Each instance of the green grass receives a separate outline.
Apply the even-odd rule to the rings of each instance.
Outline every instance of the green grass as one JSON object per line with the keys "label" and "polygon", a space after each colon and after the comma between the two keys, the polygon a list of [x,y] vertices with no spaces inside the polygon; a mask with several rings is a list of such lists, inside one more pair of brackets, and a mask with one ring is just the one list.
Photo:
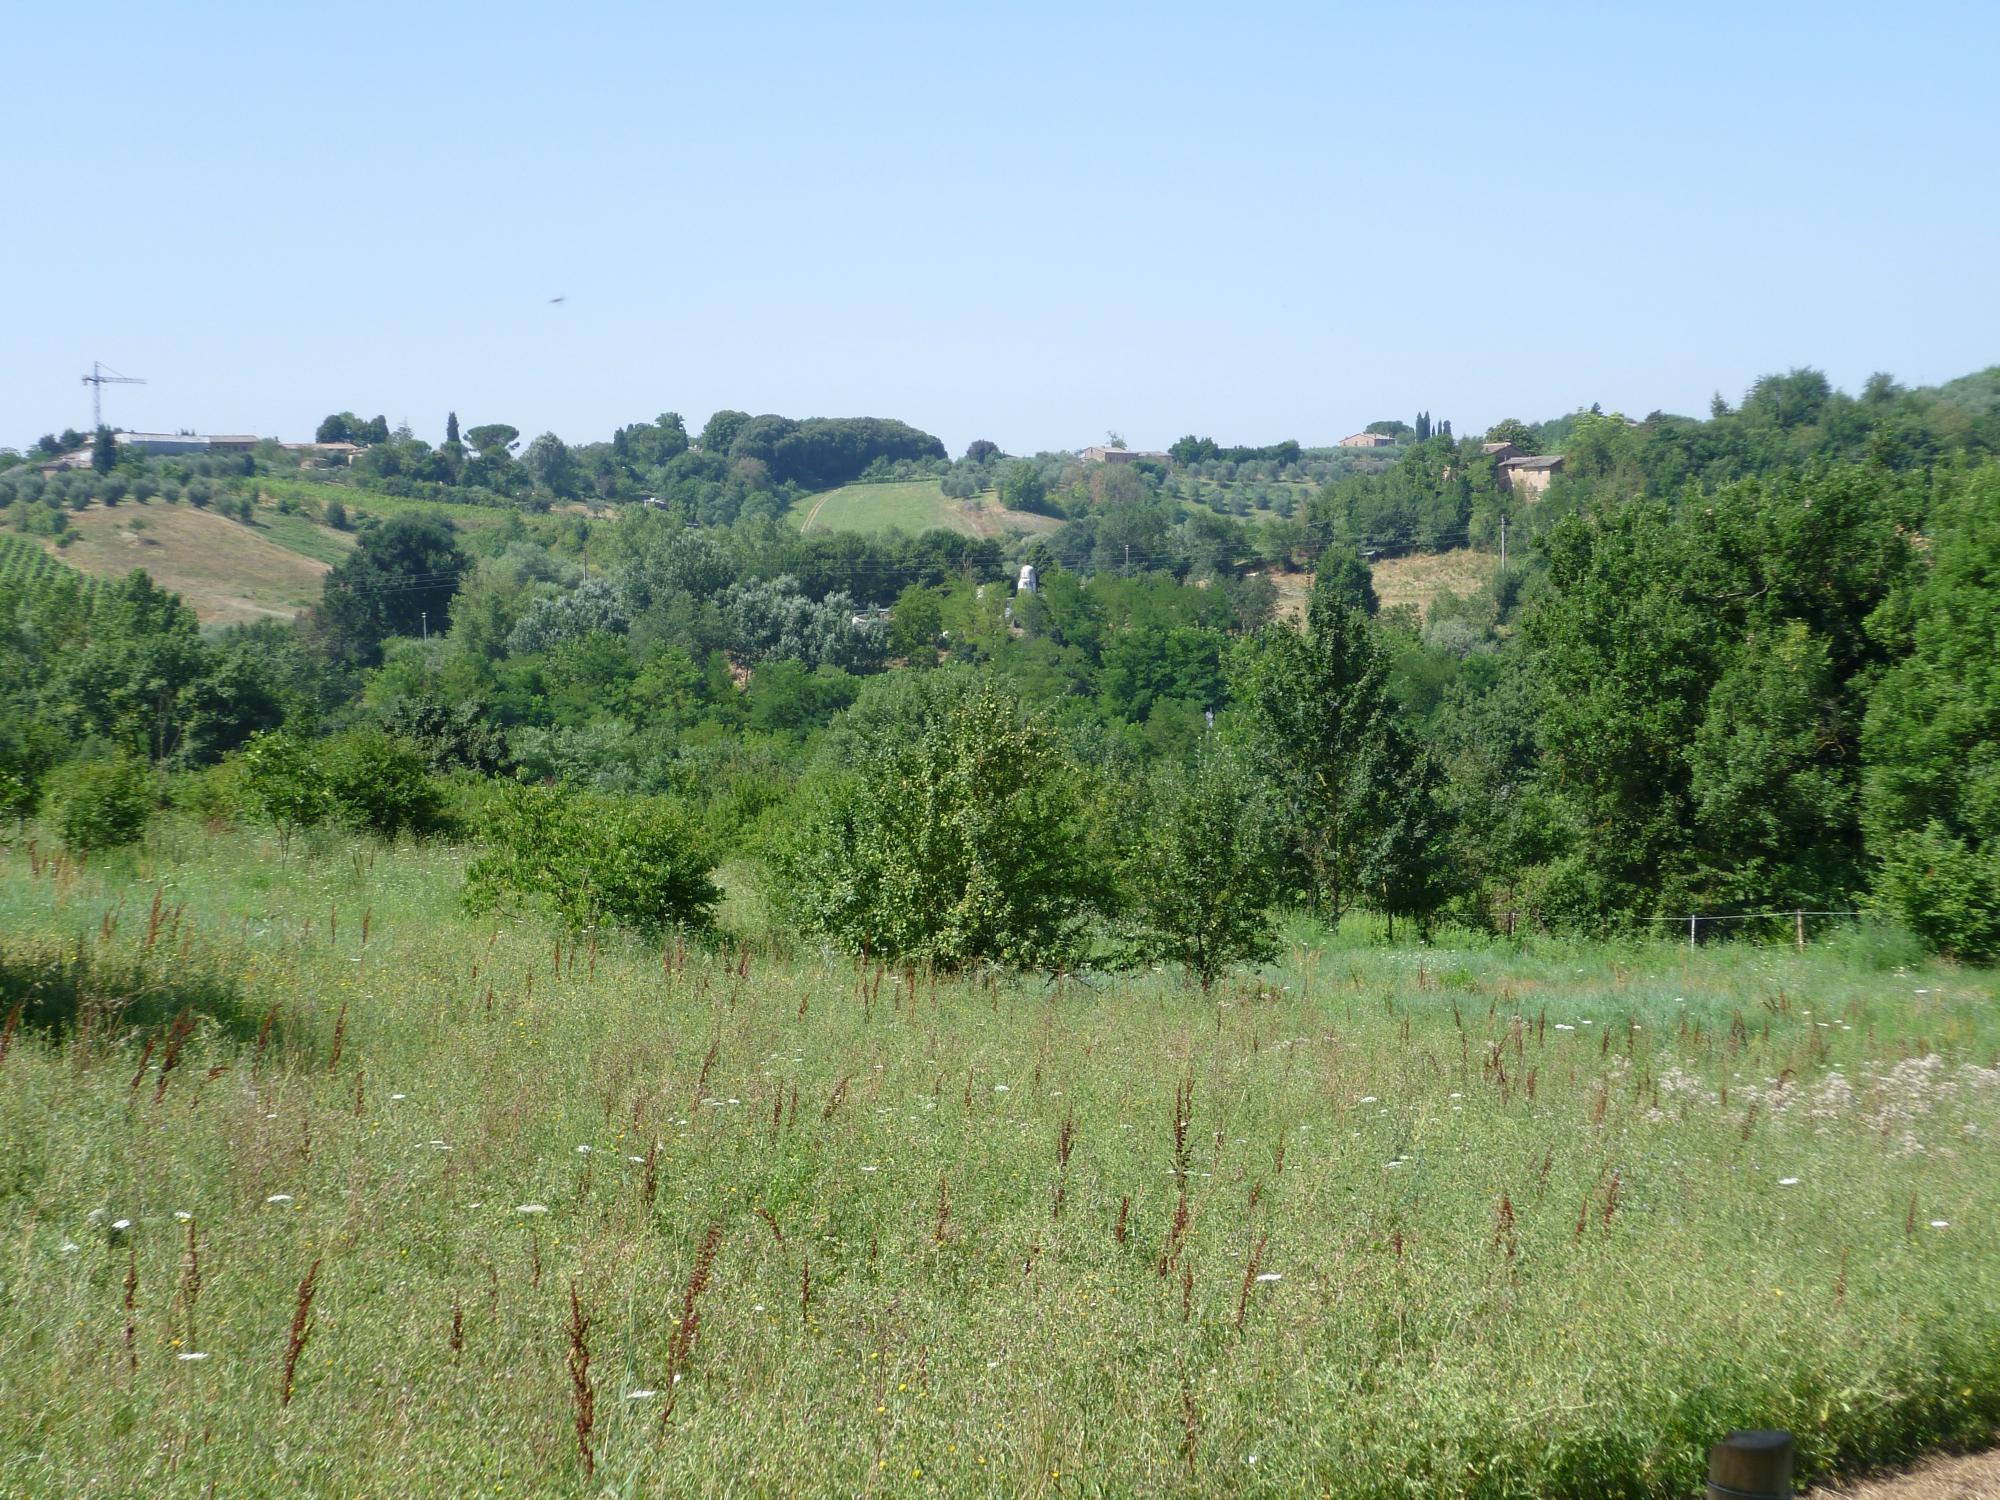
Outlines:
{"label": "green grass", "polygon": [[[694,953],[677,969],[649,944],[564,942],[537,923],[463,916],[460,851],[320,844],[282,864],[270,839],[168,826],[139,852],[79,869],[0,857],[4,949],[40,954],[46,1006],[67,972],[100,1001],[81,1035],[22,1030],[0,1070],[0,1494],[503,1494],[1690,1496],[1708,1444],[1736,1424],[1793,1428],[1809,1474],[1992,1436],[2000,1409],[2000,1076],[1990,974],[1875,969],[1853,941],[1811,948],[1367,947],[1347,933],[1203,997],[1166,974],[1051,986],[1036,978],[930,984],[813,957]],[[588,1318],[597,1477],[580,1474],[564,1331],[572,1285]],[[713,1224],[720,1243],[679,1386],[667,1363],[697,1246]],[[291,1406],[280,1407],[280,1368],[299,1280],[318,1261],[317,1298]],[[186,1003],[205,1015],[161,1090],[160,1020]],[[1173,1126],[1180,1085],[1193,1087],[1179,1176]],[[134,1372],[126,1351],[125,1275],[136,1266]],[[183,1214],[191,1215],[201,1286],[190,1300]],[[259,1055],[257,1020],[275,1005],[274,1043]],[[1169,1248],[1183,1185],[1189,1227]]]}
{"label": "green grass", "polygon": [[305,557],[331,565],[338,564],[357,544],[352,533],[332,531],[307,515],[297,513],[287,514],[268,506],[261,506],[255,512],[254,528],[276,544]]}
{"label": "green grass", "polygon": [[853,484],[817,494],[797,502],[790,513],[801,529],[875,532],[898,528],[911,533],[937,528],[968,532],[959,503],[944,496],[937,480],[872,484]]}
{"label": "green grass", "polygon": [[260,494],[270,500],[286,496],[309,507],[315,515],[328,501],[340,501],[352,517],[369,514],[385,520],[404,513],[448,519],[462,528],[473,529],[501,525],[512,512],[507,509],[387,495],[362,487],[335,481],[261,476],[255,483]]}
{"label": "green grass", "polygon": [[976,537],[1051,531],[1061,523],[1052,518],[1004,509],[993,491],[984,492],[976,502],[961,502],[945,497],[937,480],[847,485],[797,501],[788,515],[793,524],[807,531],[848,531],[870,533],[898,529],[912,534],[937,528]]}

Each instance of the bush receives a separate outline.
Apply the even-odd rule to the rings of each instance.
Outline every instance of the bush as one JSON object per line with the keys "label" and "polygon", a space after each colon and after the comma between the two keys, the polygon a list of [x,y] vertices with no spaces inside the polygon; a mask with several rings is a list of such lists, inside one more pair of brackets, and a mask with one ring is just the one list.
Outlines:
{"label": "bush", "polygon": [[450,825],[445,800],[429,774],[428,757],[418,745],[375,728],[363,728],[336,737],[320,746],[320,759],[335,817],[352,828],[390,838],[404,832],[420,835],[443,831]]}
{"label": "bush", "polygon": [[292,735],[280,732],[257,735],[246,747],[240,759],[243,792],[249,806],[279,832],[282,858],[294,833],[319,825],[333,812],[333,803],[322,768],[311,749]]}
{"label": "bush", "polygon": [[1087,920],[1102,904],[1105,884],[1093,866],[1082,802],[1083,773],[1067,761],[1049,729],[1023,719],[1017,703],[989,685],[968,685],[952,674],[926,673],[867,698],[836,732],[829,747],[852,767],[830,771],[802,794],[800,815],[773,855],[781,903],[800,928],[846,949],[952,968],[987,960],[1022,966],[1062,965],[1083,951]]}
{"label": "bush", "polygon": [[53,800],[57,830],[66,846],[80,852],[94,852],[133,844],[142,838],[157,801],[150,767],[134,759],[119,757],[73,764],[56,776]]}
{"label": "bush", "polygon": [[1209,751],[1188,769],[1164,765],[1149,777],[1140,800],[1144,819],[1126,863],[1125,882],[1143,956],[1181,963],[1206,992],[1233,962],[1269,960],[1279,948],[1268,910],[1276,898],[1285,854],[1269,792],[1227,752]]}
{"label": "bush", "polygon": [[709,877],[715,863],[696,824],[665,799],[578,794],[540,785],[508,787],[490,813],[489,846],[468,868],[464,897],[469,908],[480,912],[515,900],[543,909],[573,930],[611,924],[650,934],[667,928],[708,929],[721,893]]}
{"label": "bush", "polygon": [[2000,863],[1991,844],[1978,849],[1952,836],[1934,820],[1920,834],[1903,836],[1884,861],[1876,886],[1881,903],[1931,949],[1948,957],[1978,962],[2000,955]]}

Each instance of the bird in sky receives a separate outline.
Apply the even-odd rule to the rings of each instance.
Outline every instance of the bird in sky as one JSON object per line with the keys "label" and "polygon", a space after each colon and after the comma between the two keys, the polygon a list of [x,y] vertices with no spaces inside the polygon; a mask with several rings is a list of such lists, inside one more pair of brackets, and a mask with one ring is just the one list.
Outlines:
{"label": "bird in sky", "polygon": [[566,295],[559,295],[549,299],[549,305],[554,305],[566,302]]}

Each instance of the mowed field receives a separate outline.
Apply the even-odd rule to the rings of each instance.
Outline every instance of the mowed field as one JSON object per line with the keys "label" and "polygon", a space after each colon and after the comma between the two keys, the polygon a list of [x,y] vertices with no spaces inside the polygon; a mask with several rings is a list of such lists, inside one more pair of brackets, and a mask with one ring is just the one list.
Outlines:
{"label": "mowed field", "polygon": [[1692,1497],[1710,1444],[1735,1425],[1792,1428],[1807,1477],[1992,1438],[2000,1411],[2000,1031],[1990,974],[1877,960],[1850,934],[1806,949],[1460,941],[1402,949],[1301,929],[1283,961],[1202,994],[1164,972],[1087,982],[907,974],[822,956],[572,935],[459,910],[464,851],[271,838],[166,824],[143,850],[77,868],[23,846],[0,856],[0,1001],[25,1007],[0,1069],[0,1492],[9,1495],[1325,1495],[1373,1497]]}
{"label": "mowed field", "polygon": [[[328,555],[352,545],[351,540],[299,517],[269,516],[284,528],[275,532],[261,522],[249,525],[194,506],[126,502],[114,507],[94,505],[69,517],[72,542],[58,550],[52,538],[45,542],[52,554],[84,573],[107,578],[121,578],[135,568],[144,568],[157,583],[182,595],[204,625],[238,624],[266,618],[289,619],[318,601]],[[311,529],[317,556],[306,554],[299,530]]]}
{"label": "mowed field", "polygon": [[801,530],[876,532],[897,529],[912,533],[941,528],[980,538],[1019,534],[1047,534],[1062,524],[1053,517],[1005,509],[990,490],[973,503],[946,498],[936,480],[876,484],[856,484],[821,493],[795,505],[791,514]]}
{"label": "mowed field", "polygon": [[1411,605],[1421,614],[1427,611],[1432,601],[1442,594],[1470,595],[1489,582],[1497,570],[1498,556],[1464,547],[1434,554],[1418,554],[1378,559],[1373,564],[1373,584],[1383,609]]}

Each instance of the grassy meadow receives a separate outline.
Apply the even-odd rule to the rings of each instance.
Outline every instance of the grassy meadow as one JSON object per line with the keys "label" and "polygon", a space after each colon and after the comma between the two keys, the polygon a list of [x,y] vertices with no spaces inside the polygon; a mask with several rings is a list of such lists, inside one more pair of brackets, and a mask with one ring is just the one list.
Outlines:
{"label": "grassy meadow", "polygon": [[1413,950],[1302,930],[1285,960],[1203,995],[1167,972],[1094,981],[906,975],[813,955],[567,938],[536,922],[469,918],[458,906],[462,851],[325,841],[303,846],[171,824],[139,851],[81,868],[21,845],[0,856],[0,994],[23,1007],[0,1064],[0,1493],[12,1495],[990,1495],[1691,1496],[1709,1443],[1736,1424],[1791,1427],[1811,1474],[1992,1437],[2000,1411],[2000,1028],[1988,973],[1892,963],[1849,933],[1808,949],[1481,943]]}
{"label": "grassy meadow", "polygon": [[62,562],[88,575],[115,581],[142,567],[160,585],[183,595],[204,625],[240,624],[268,618],[290,619],[317,602],[331,560],[320,553],[343,547],[338,541],[309,550],[300,543],[300,532],[309,529],[331,539],[336,536],[302,517],[280,517],[275,511],[259,514],[259,525],[251,526],[209,510],[187,505],[145,504],[129,501],[110,508],[98,503],[71,514],[63,546],[51,537],[43,545]]}
{"label": "grassy meadow", "polygon": [[1061,523],[1050,516],[1007,510],[990,489],[975,502],[962,502],[946,496],[937,480],[878,483],[856,483],[798,500],[789,514],[802,531],[849,531],[871,533],[899,529],[912,534],[938,528],[980,538],[1019,533],[1042,533],[1055,530]]}

